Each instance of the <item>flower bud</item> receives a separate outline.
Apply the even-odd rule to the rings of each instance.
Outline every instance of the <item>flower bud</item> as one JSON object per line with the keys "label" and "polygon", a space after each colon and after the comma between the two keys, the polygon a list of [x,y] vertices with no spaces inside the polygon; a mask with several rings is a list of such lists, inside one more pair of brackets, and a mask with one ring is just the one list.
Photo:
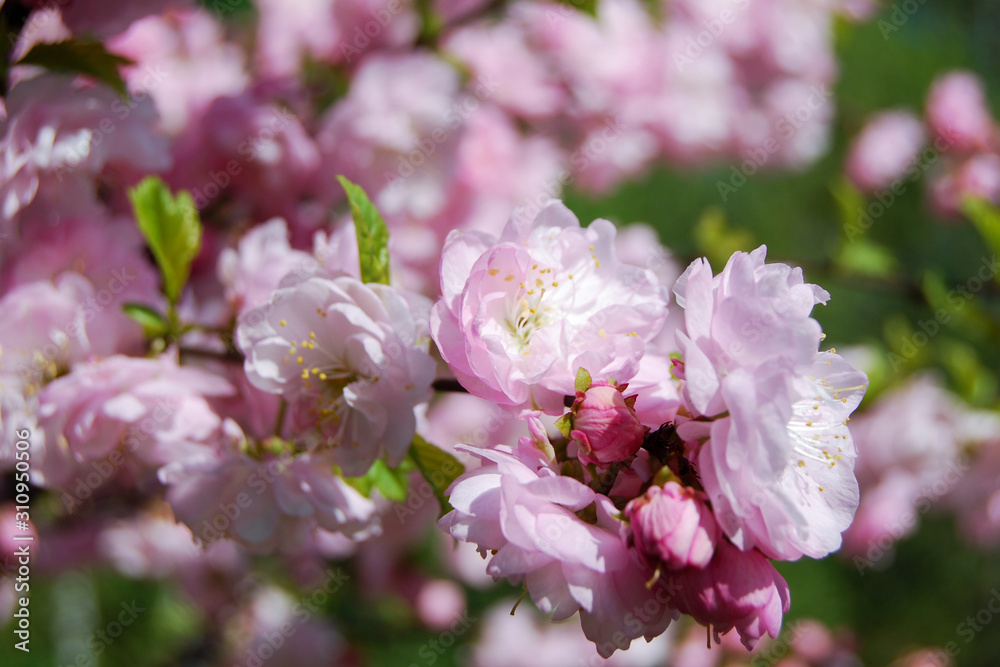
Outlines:
{"label": "flower bud", "polygon": [[624,461],[635,455],[642,445],[646,430],[639,420],[633,407],[635,396],[624,397],[620,388],[608,383],[596,382],[585,391],[578,391],[572,409],[572,426],[568,436],[579,444],[579,458],[585,463],[607,463]]}
{"label": "flower bud", "polygon": [[726,540],[720,540],[713,558],[709,565],[701,569],[689,568],[676,575],[672,581],[677,585],[677,592],[670,604],[682,613],[692,616],[697,622],[711,627],[718,641],[719,636],[735,628],[746,648],[751,651],[765,633],[774,638],[778,638],[783,614],[788,612],[790,601],[787,583],[762,553],[756,550],[743,552]]}
{"label": "flower bud", "polygon": [[953,71],[936,81],[930,91],[926,106],[928,123],[933,132],[946,141],[949,149],[965,152],[987,149],[992,144],[995,133],[995,126],[985,98],[985,94],[982,81],[975,75],[966,71]]}
{"label": "flower bud", "polygon": [[695,490],[670,480],[663,487],[651,486],[644,495],[631,501],[626,507],[625,512],[630,522],[636,548],[643,554],[663,562],[668,568],[678,570],[686,567],[703,568],[711,561],[717,543],[718,529],[710,510],[698,496]]}

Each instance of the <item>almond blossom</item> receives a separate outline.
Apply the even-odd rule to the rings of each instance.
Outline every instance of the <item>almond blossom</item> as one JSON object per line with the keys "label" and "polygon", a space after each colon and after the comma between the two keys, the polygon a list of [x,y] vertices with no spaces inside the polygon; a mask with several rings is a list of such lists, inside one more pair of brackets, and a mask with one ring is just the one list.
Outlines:
{"label": "almond blossom", "polygon": [[[510,448],[466,449],[484,460],[484,466],[465,474],[451,488],[450,502],[455,509],[438,523],[456,539],[477,543],[481,554],[492,553],[486,570],[491,576],[523,584],[539,609],[557,621],[567,619],[579,610],[584,634],[594,643],[602,657],[608,658],[616,649],[627,649],[634,638],[645,637],[647,641],[663,632],[676,613],[666,605],[668,597],[662,587],[646,588],[650,570],[636,563],[623,540],[623,525],[611,501],[573,478],[557,475],[529,438],[522,438],[517,455]],[[578,515],[592,507],[593,520],[584,520]],[[637,614],[649,599],[654,610]]]}
{"label": "almond blossom", "polygon": [[561,412],[563,395],[575,395],[574,383],[578,367],[586,367],[594,377],[627,381],[636,371],[647,341],[657,334],[666,314],[667,302],[652,272],[621,263],[614,252],[615,227],[608,221],[598,219],[585,229],[561,202],[551,201],[531,221],[513,215],[499,239],[484,234],[452,232],[446,244],[441,264],[443,298],[432,308],[431,327],[433,337],[453,373],[471,393],[512,409],[535,407],[554,414]]}
{"label": "almond blossom", "polygon": [[284,397],[290,404],[290,414],[302,443],[311,451],[326,451],[347,476],[363,476],[375,460],[384,456],[392,467],[402,462],[417,427],[413,407],[429,399],[435,364],[427,353],[426,300],[384,285],[366,284],[349,277],[330,278],[313,275],[297,285],[276,289],[267,303],[242,315],[237,330],[237,343],[246,355],[245,370],[251,382],[258,388]]}
{"label": "almond blossom", "polygon": [[762,246],[752,253],[735,253],[721,274],[713,278],[710,266],[703,260],[694,261],[673,287],[679,303],[685,311],[685,328],[676,334],[684,360],[684,399],[692,417],[679,423],[678,432],[688,443],[716,515],[726,535],[742,550],[758,548],[772,558],[795,559],[804,555],[819,558],[837,549],[858,505],[858,485],[853,469],[857,453],[846,422],[867,389],[867,377],[833,352],[818,351],[822,335],[819,324],[809,316],[814,305],[830,298],[823,289],[804,282],[801,271],[782,264],[764,264],[766,248]]}

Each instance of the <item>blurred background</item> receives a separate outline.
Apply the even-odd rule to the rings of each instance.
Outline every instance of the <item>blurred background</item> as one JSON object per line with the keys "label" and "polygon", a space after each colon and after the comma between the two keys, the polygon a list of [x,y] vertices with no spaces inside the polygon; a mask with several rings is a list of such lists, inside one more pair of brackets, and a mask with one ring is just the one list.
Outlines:
{"label": "blurred background", "polygon": [[[343,173],[365,186],[389,222],[404,279],[433,296],[434,250],[451,227],[488,229],[542,192],[561,196],[584,223],[597,218],[652,225],[678,268],[704,255],[718,272],[732,252],[767,245],[769,259],[803,267],[807,281],[827,288],[832,299],[814,311],[831,345],[870,375],[871,387],[853,423],[863,504],[841,552],[820,561],[777,563],[793,594],[782,637],[749,655],[731,643],[705,651],[705,631],[682,619],[661,639],[606,661],[613,665],[996,665],[1000,659],[1000,501],[1000,430],[997,420],[1000,355],[1000,214],[1000,147],[994,126],[1000,109],[1000,3],[984,0],[853,3],[819,0],[688,3],[475,3],[215,0],[193,8],[165,2],[92,3],[56,0],[3,6],[10,64],[44,41],[90,34],[135,64],[124,67],[125,108],[150,108],[150,132],[108,133],[107,159],[86,175],[98,184],[95,203],[115,211],[115,190],[152,171],[193,192],[216,253],[250,226],[279,215],[287,221],[292,245],[300,248],[344,206],[331,174]],[[287,554],[255,555],[226,540],[201,550],[156,491],[107,488],[70,511],[57,489],[32,491],[32,522],[40,539],[31,573],[31,653],[16,651],[12,560],[0,589],[0,665],[372,665],[380,667],[602,664],[574,620],[556,626],[542,620],[527,601],[508,615],[521,590],[485,576],[479,555],[454,545],[434,527],[438,506],[412,494],[403,514],[385,503],[386,533],[358,544],[329,532]],[[17,99],[38,63],[8,70],[5,203],[25,173],[10,165],[19,133],[58,106],[42,90]],[[30,215],[47,216],[40,202],[68,192],[75,175],[6,204],[4,238],[8,249]],[[456,65],[457,80],[440,85],[444,103],[425,91],[438,74],[393,72],[379,60],[419,52]],[[426,156],[432,175],[408,178],[405,143],[451,123],[466,124]],[[470,423],[446,426],[426,417],[426,433],[457,442],[494,417],[486,407],[461,405]],[[12,553],[13,472],[2,480],[4,554]],[[658,52],[668,83],[652,94],[638,72]],[[253,156],[224,184],[214,177],[248,150],[278,150],[276,159]],[[278,119],[276,147],[255,144],[272,114]],[[731,5],[736,18],[716,35],[707,23]],[[594,142],[610,119],[623,123],[601,145]],[[396,174],[405,178],[402,197],[387,184]],[[499,76],[496,96],[475,87]],[[777,84],[802,86],[784,102]],[[171,154],[172,166],[154,165],[156,151]],[[756,37],[731,35],[752,21]],[[936,143],[953,122],[961,134]],[[455,105],[482,98],[468,115]],[[63,15],[39,25],[37,12]],[[546,62],[544,76],[524,59]],[[355,40],[374,19],[373,36]]]}

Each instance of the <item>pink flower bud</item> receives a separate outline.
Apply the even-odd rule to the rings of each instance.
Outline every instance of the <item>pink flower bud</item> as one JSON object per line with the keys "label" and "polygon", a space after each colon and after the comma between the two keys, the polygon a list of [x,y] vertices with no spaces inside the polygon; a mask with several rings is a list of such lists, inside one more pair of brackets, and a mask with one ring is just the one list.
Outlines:
{"label": "pink flower bud", "polygon": [[718,528],[709,508],[698,497],[695,490],[671,481],[662,487],[654,485],[647,490],[646,494],[631,501],[625,511],[632,528],[636,548],[643,554],[661,560],[669,569],[681,569],[686,567],[703,568],[710,562],[714,553],[718,534]]}
{"label": "pink flower bud", "polygon": [[995,134],[993,120],[987,105],[981,80],[973,73],[962,71],[955,71],[936,81],[929,94],[926,113],[928,122],[934,133],[948,142],[949,147],[965,152],[989,147]]}
{"label": "pink flower bud", "polygon": [[624,397],[620,388],[605,382],[595,382],[586,392],[578,391],[572,409],[572,427],[569,436],[579,444],[579,459],[585,463],[608,463],[626,460],[636,454],[642,445],[646,430],[639,420],[633,407],[635,397]]}
{"label": "pink flower bud", "polygon": [[710,565],[702,569],[690,568],[674,576],[672,582],[679,588],[671,603],[679,612],[692,616],[699,623],[711,626],[717,638],[735,627],[745,647],[751,650],[765,633],[774,638],[778,638],[783,614],[789,610],[790,601],[787,583],[763,554],[756,550],[742,551],[726,540],[720,540]]}
{"label": "pink flower bud", "polygon": [[895,110],[881,113],[871,119],[853,142],[847,160],[846,171],[852,182],[863,191],[871,193],[889,186],[896,180],[901,179],[925,143],[923,124],[917,117],[908,112]]}

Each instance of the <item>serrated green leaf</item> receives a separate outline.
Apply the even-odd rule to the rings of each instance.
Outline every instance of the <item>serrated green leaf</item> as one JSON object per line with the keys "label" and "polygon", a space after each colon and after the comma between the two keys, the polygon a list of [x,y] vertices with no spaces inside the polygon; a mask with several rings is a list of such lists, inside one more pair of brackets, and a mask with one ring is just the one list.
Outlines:
{"label": "serrated green leaf", "polygon": [[388,247],[389,234],[387,226],[383,218],[362,188],[342,176],[337,176],[347,195],[355,225],[359,254],[362,282],[369,283],[390,284],[389,254]]}
{"label": "serrated green leaf", "polygon": [[[991,249],[996,254],[1000,254],[1000,209],[985,201],[972,198],[966,198],[962,206],[962,211],[972,222]],[[1000,283],[1000,274],[994,274],[995,279]]]}
{"label": "serrated green leaf", "polygon": [[449,506],[445,493],[450,485],[464,472],[464,466],[451,454],[429,443],[420,436],[415,435],[409,454],[412,460],[425,479],[430,485],[441,506],[443,512],[448,510]]}
{"label": "serrated green leaf", "polygon": [[142,326],[147,338],[152,338],[166,335],[169,329],[169,325],[165,316],[154,309],[143,304],[133,303],[126,303],[122,306],[124,313],[137,322]]}
{"label": "serrated green leaf", "polygon": [[118,68],[125,65],[135,64],[131,60],[108,51],[101,42],[92,40],[72,39],[53,43],[38,43],[15,64],[40,66],[52,71],[88,75],[111,87],[123,97],[127,94],[126,86]]}
{"label": "serrated green leaf", "polygon": [[129,192],[138,226],[145,238],[161,270],[164,284],[164,292],[171,304],[176,304],[189,276],[191,263],[200,250],[202,228],[198,213],[190,193],[182,190],[174,197],[160,178],[152,176],[145,179]]}
{"label": "serrated green leaf", "polygon": [[575,390],[578,392],[584,392],[588,391],[592,383],[592,378],[589,372],[585,368],[581,367],[578,370],[575,380]]}
{"label": "serrated green leaf", "polygon": [[389,467],[384,460],[379,459],[375,461],[363,477],[345,477],[345,482],[360,492],[363,496],[370,497],[372,489],[378,490],[381,495],[387,499],[396,502],[402,502],[406,500],[408,494],[409,484],[407,473],[403,466],[395,469]]}

